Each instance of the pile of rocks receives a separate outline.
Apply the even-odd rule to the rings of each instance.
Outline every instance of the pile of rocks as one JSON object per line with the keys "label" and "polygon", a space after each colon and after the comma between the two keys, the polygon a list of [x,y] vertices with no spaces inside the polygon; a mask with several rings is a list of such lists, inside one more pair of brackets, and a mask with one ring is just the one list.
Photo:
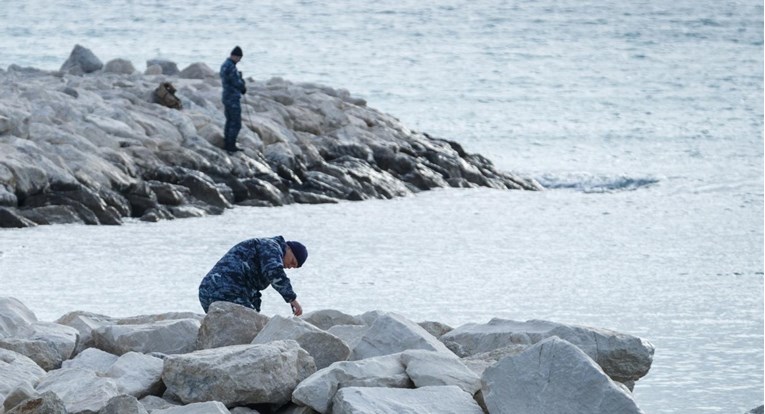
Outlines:
{"label": "pile of rocks", "polygon": [[495,319],[486,324],[469,324],[453,329],[439,322],[416,323],[396,313],[372,311],[354,317],[332,309],[313,312],[300,318],[268,317],[236,304],[215,302],[207,315],[177,313],[119,318],[78,311],[69,313],[52,323],[41,322],[17,299],[0,297],[0,414],[35,413],[155,413],[393,413],[543,413],[566,412],[625,414],[642,412],[633,399],[629,388],[651,368],[654,347],[642,339],[611,331],[539,321],[519,322]]}
{"label": "pile of rocks", "polygon": [[[150,60],[144,73],[137,72],[131,62],[119,58],[104,64],[87,49],[78,45],[58,72],[12,66],[0,71],[0,227],[19,227],[57,223],[120,224],[125,217],[137,217],[147,221],[218,214],[234,205],[275,206],[292,203],[332,203],[344,200],[398,197],[438,187],[477,187],[537,190],[542,188],[536,181],[496,170],[490,161],[478,154],[469,154],[457,143],[409,130],[393,117],[366,106],[366,101],[351,96],[348,91],[309,83],[296,84],[277,78],[262,82],[248,78],[248,91],[242,102],[243,127],[238,139],[245,152],[231,155],[222,150],[224,117],[221,101],[221,83],[216,72],[204,63],[195,63],[180,71],[173,61]],[[155,102],[154,90],[165,81],[175,85],[183,110],[170,109]]]}

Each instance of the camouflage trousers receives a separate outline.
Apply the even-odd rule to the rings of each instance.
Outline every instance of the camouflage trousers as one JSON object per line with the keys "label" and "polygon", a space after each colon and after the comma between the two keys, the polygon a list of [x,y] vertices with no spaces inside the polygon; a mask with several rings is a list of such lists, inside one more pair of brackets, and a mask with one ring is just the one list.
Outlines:
{"label": "camouflage trousers", "polygon": [[228,292],[215,289],[211,289],[203,285],[202,284],[199,289],[199,301],[205,313],[207,313],[210,305],[214,302],[221,301],[235,303],[255,310],[260,313],[261,305],[261,292],[257,291],[249,295],[240,293]]}

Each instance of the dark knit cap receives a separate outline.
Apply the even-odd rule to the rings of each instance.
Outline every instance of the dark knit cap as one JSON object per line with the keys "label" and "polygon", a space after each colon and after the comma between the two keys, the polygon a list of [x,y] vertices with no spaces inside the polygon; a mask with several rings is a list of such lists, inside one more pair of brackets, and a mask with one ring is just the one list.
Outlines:
{"label": "dark knit cap", "polygon": [[231,55],[242,57],[243,55],[242,49],[238,46],[237,46],[232,50]]}
{"label": "dark knit cap", "polygon": [[298,263],[298,267],[302,267],[303,264],[306,260],[308,255],[307,250],[305,246],[299,242],[295,241],[287,241],[286,243],[292,251],[296,258]]}

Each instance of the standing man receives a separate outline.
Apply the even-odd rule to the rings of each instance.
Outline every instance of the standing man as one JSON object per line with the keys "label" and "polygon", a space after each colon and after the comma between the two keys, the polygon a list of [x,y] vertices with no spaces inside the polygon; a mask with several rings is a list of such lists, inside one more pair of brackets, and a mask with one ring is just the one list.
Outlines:
{"label": "standing man", "polygon": [[204,278],[199,287],[199,299],[203,309],[207,312],[210,304],[216,301],[223,301],[235,303],[260,311],[261,301],[261,291],[270,285],[291,305],[294,316],[302,315],[302,307],[297,300],[289,279],[283,269],[300,268],[307,258],[307,250],[303,244],[295,241],[285,241],[281,235],[271,238],[259,238],[243,241],[234,246],[220,259]]}
{"label": "standing man", "polygon": [[225,150],[232,154],[243,150],[236,145],[237,136],[241,128],[241,106],[240,99],[242,94],[246,93],[246,86],[241,74],[237,69],[236,65],[241,59],[243,55],[242,49],[237,45],[232,51],[230,55],[221,66],[220,73],[222,84],[222,99],[226,121],[224,129],[224,136]]}

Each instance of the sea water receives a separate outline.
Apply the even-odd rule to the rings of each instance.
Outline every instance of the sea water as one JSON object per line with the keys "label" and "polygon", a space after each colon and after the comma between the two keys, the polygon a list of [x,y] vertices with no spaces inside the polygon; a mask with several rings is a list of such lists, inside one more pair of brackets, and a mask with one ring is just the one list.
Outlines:
{"label": "sea water", "polygon": [[[0,9],[0,68],[16,65],[58,70],[76,43],[89,48],[103,61],[126,57],[141,71],[146,60],[157,57],[173,60],[181,67],[203,61],[216,70],[235,44],[244,48],[241,70],[258,80],[278,76],[294,82],[316,82],[347,90],[414,129],[461,142],[467,150],[488,156],[499,168],[535,178],[549,189],[543,192],[442,189],[400,199],[270,208],[234,208],[221,216],[147,224],[131,221],[120,227],[56,226],[0,231],[0,294],[19,298],[45,321],[76,309],[121,316],[168,311],[201,311],[195,295],[199,280],[230,246],[246,238],[281,234],[304,242],[311,252],[305,268],[288,271],[305,311],[330,308],[354,314],[376,309],[398,312],[414,320],[438,320],[454,326],[499,317],[517,320],[542,319],[611,329],[645,338],[657,347],[651,371],[636,385],[635,398],[646,413],[742,413],[763,403],[763,8],[761,2],[696,0],[611,2],[579,1],[292,1],[133,1],[3,0]],[[263,305],[264,314],[288,314],[289,307],[269,289]]]}

